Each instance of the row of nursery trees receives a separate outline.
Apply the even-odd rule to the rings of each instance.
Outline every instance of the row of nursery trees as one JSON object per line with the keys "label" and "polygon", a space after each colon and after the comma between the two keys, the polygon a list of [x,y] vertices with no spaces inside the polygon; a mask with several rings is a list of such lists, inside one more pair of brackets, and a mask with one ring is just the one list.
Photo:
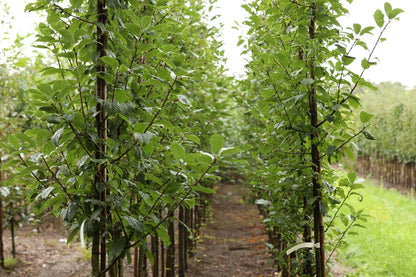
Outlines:
{"label": "row of nursery trees", "polygon": [[[243,6],[250,15],[246,23],[250,27],[245,51],[252,56],[247,68],[247,78],[239,83],[224,75],[220,45],[215,36],[217,28],[207,26],[206,6],[203,0],[168,1],[87,0],[55,1],[39,0],[27,5],[27,11],[40,11],[46,14],[46,22],[40,23],[35,47],[46,49],[51,54],[48,66],[36,63],[41,75],[29,82],[31,89],[19,91],[21,107],[15,106],[6,113],[2,110],[2,171],[8,174],[6,188],[23,187],[28,200],[39,213],[52,213],[63,218],[70,232],[69,240],[79,236],[91,249],[92,276],[123,276],[123,259],[134,253],[135,276],[145,276],[147,260],[152,263],[152,276],[175,276],[175,241],[174,223],[178,222],[180,239],[191,235],[197,216],[188,216],[205,202],[205,194],[211,193],[218,169],[239,148],[225,147],[223,136],[229,145],[238,142],[251,153],[239,169],[250,168],[247,172],[253,195],[265,216],[275,263],[284,275],[326,276],[328,262],[347,232],[363,216],[350,205],[350,215],[339,212],[358,187],[355,171],[345,177],[338,177],[328,165],[345,156],[354,157],[349,141],[362,134],[371,140],[374,136],[364,127],[353,129],[353,109],[361,104],[354,91],[360,86],[373,88],[363,78],[363,72],[375,63],[373,53],[388,26],[401,11],[386,3],[383,11],[377,10],[374,15],[377,27],[366,27],[356,24],[344,30],[337,20],[348,12],[337,0],[259,0]],[[362,38],[378,32],[376,44],[368,46]],[[357,46],[368,50],[368,57],[353,57]],[[349,69],[354,62],[360,62],[363,70],[357,74]],[[362,111],[358,119],[365,125],[372,116]],[[184,265],[179,261],[179,276],[184,274]],[[334,228],[337,220],[344,224],[344,228]],[[182,248],[178,260],[187,260]]]}
{"label": "row of nursery trees", "polygon": [[[375,63],[374,50],[381,41],[388,26],[402,10],[393,8],[386,2],[383,11],[377,10],[374,14],[376,27],[356,25],[344,30],[337,20],[349,11],[338,1],[284,1],[265,0],[242,6],[250,13],[247,52],[251,53],[252,59],[248,66],[248,77],[238,100],[246,107],[247,139],[253,145],[251,163],[253,168],[250,185],[256,196],[256,202],[264,213],[270,237],[270,246],[275,254],[275,260],[284,276],[326,276],[327,267],[336,248],[340,246],[347,232],[361,220],[365,220],[364,214],[347,203],[349,198],[358,194],[355,190],[360,187],[355,171],[351,171],[345,176],[338,176],[330,166],[345,156],[354,158],[354,144],[350,143],[357,135],[372,140],[373,136],[366,126],[372,115],[364,111],[360,112],[358,119],[363,126],[357,129],[353,110],[361,104],[355,92],[359,86],[373,89],[373,85],[363,80],[363,73]],[[373,33],[377,35],[374,45],[367,45],[364,39]],[[356,57],[356,48],[364,48],[369,54],[364,57]],[[358,74],[349,69],[357,61],[362,69]],[[344,205],[350,208],[341,210]]]}
{"label": "row of nursery trees", "polygon": [[[203,1],[109,1],[104,0],[92,1],[75,0],[67,1],[53,1],[39,0],[27,5],[26,11],[46,13],[46,21],[39,24],[35,47],[48,50],[51,62],[40,70],[41,78],[28,90],[20,101],[29,105],[25,110],[25,117],[29,118],[30,124],[17,126],[2,144],[3,151],[8,153],[3,158],[3,170],[9,172],[7,187],[25,185],[27,199],[37,212],[52,213],[63,218],[70,232],[69,241],[78,235],[91,248],[92,276],[123,276],[123,258],[129,259],[134,248],[135,276],[144,276],[148,259],[152,264],[159,263],[158,249],[162,249],[161,268],[153,267],[153,276],[175,276],[175,221],[182,227],[186,222],[191,228],[197,215],[190,218],[189,211],[204,202],[204,195],[213,191],[211,187],[216,179],[214,173],[221,158],[236,150],[224,147],[224,139],[219,133],[226,134],[227,121],[222,119],[228,108],[227,103],[221,95],[232,89],[229,77],[224,77],[221,61],[220,44],[215,37],[217,29],[204,24],[205,10]],[[152,238],[152,248],[148,244],[148,237]],[[189,231],[184,228],[179,228],[182,233]]]}
{"label": "row of nursery trees", "polygon": [[415,189],[416,179],[416,155],[414,131],[416,126],[414,122],[416,98],[415,89],[408,89],[400,83],[393,83],[385,82],[377,85],[378,89],[376,93],[364,89],[359,92],[362,102],[362,108],[375,116],[372,122],[371,132],[377,139],[372,141],[360,140],[357,141],[361,154],[358,161],[358,166],[359,170],[366,174],[371,174],[375,177],[379,177],[386,181],[408,189]]}

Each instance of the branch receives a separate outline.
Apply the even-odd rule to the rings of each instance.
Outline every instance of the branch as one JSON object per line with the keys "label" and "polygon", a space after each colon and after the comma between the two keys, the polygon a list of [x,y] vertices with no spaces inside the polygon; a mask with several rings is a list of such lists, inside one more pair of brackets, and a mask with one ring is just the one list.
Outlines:
{"label": "branch", "polygon": [[42,160],[43,160],[48,170],[52,175],[54,179],[62,189],[63,191],[72,202],[74,202],[72,197],[71,196],[67,191],[65,187],[60,181],[56,175],[55,172],[52,171],[48,163],[44,157],[42,155]]}
{"label": "branch", "polygon": [[90,21],[84,19],[70,13],[63,8],[56,4],[53,4],[54,8],[55,7],[62,12],[69,16],[77,19],[81,21],[89,24],[94,25],[94,23]]}
{"label": "branch", "polygon": [[[333,152],[336,152],[343,147],[353,139],[364,131],[366,127],[363,127],[361,130],[347,140],[334,150]],[[328,155],[326,153],[322,155],[319,159],[321,159]]]}
{"label": "branch", "polygon": [[[163,108],[167,102],[169,97],[178,78],[176,76],[175,78],[169,89],[165,98],[160,107],[157,111],[153,117],[151,121],[147,126],[144,131],[145,134],[153,124],[155,120],[158,116]],[[112,159],[111,164],[115,163],[116,162],[122,158],[132,150],[132,149],[140,142],[136,141],[129,147],[119,156],[113,160]]]}
{"label": "branch", "polygon": [[[357,87],[359,82],[362,80],[362,77],[364,73],[367,69],[363,69],[359,76],[359,77],[348,94],[348,95],[343,98],[339,103],[339,105],[342,105],[343,104],[350,98]],[[384,27],[380,33],[372,49],[369,54],[368,59],[367,57],[368,62],[372,57],[376,48],[380,42],[382,36],[391,22],[392,21],[388,21],[388,22]],[[325,123],[327,120],[327,118],[335,114],[336,112],[336,110],[334,110],[319,123],[318,124],[316,127],[318,127]]]}
{"label": "branch", "polygon": [[[33,172],[33,170],[31,173],[32,177],[33,177],[41,184],[46,188],[50,186],[46,184],[37,177]],[[18,154],[20,161],[28,168],[29,166],[21,156],[22,155]],[[55,195],[51,190],[50,194],[54,197],[55,197]]]}

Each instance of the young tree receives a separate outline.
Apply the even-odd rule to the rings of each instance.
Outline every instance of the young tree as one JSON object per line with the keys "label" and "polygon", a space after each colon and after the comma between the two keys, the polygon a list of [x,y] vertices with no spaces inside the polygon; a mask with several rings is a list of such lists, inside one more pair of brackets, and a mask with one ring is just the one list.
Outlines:
{"label": "young tree", "polygon": [[47,22],[40,23],[36,47],[45,48],[51,53],[55,62],[43,70],[43,81],[29,91],[34,117],[42,121],[41,128],[29,130],[18,136],[19,144],[9,146],[21,161],[20,177],[30,174],[37,181],[27,186],[31,192],[30,199],[42,213],[49,210],[65,219],[71,232],[69,240],[78,234],[85,234],[91,246],[92,276],[104,276],[107,271],[112,276],[122,276],[122,258],[130,256],[130,248],[140,246],[150,261],[154,261],[147,247],[147,236],[158,236],[166,246],[170,245],[168,230],[180,206],[192,207],[199,194],[213,192],[206,180],[217,178],[213,174],[219,157],[235,150],[223,148],[224,142],[221,135],[222,124],[212,121],[224,105],[219,97],[230,85],[230,80],[222,76],[223,70],[219,63],[221,54],[215,36],[216,29],[207,27],[203,21],[204,2],[199,0],[177,1],[158,0],[154,1],[75,0],[68,2],[39,0],[27,6],[28,11],[41,10],[47,13]]}
{"label": "young tree", "polygon": [[[371,135],[364,127],[355,131],[349,124],[352,108],[359,105],[359,99],[353,94],[358,86],[373,86],[362,78],[365,70],[376,63],[372,54],[388,25],[402,10],[392,8],[390,4],[385,3],[385,14],[378,9],[374,15],[380,34],[373,48],[368,48],[362,37],[373,32],[374,27],[362,27],[358,24],[347,30],[342,29],[338,21],[347,11],[339,1],[325,0],[320,1],[310,0],[295,1],[289,0],[256,1],[243,7],[252,15],[247,23],[250,27],[247,49],[252,55],[246,87],[251,116],[256,119],[260,128],[250,124],[252,145],[261,145],[252,151],[256,166],[255,177],[261,176],[253,181],[254,189],[258,194],[257,204],[263,206],[267,212],[266,222],[271,230],[272,247],[279,255],[277,259],[284,276],[289,276],[290,272],[306,276],[326,276],[326,265],[328,261],[325,250],[337,248],[346,231],[340,233],[326,244],[325,239],[330,237],[334,218],[338,215],[339,207],[357,186],[355,172],[350,172],[348,177],[338,181],[330,164],[345,154],[352,155],[349,142],[360,133],[371,139]],[[352,51],[357,46],[368,50],[369,55],[361,60],[362,72],[356,75],[350,68],[350,64],[356,59]],[[359,117],[364,124],[370,119],[371,115],[364,112]],[[352,225],[357,219],[362,211],[352,211]],[[310,249],[312,247],[315,259],[311,260]],[[347,219],[346,230],[350,229],[351,224]],[[328,217],[326,225],[323,218]],[[383,20],[387,14],[388,21]]]}

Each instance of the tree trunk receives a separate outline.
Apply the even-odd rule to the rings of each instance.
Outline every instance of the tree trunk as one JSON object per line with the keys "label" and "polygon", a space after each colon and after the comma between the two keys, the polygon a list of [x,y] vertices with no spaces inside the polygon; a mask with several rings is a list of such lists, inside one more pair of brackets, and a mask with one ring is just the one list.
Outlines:
{"label": "tree trunk", "polygon": [[[323,216],[319,207],[322,205],[322,194],[320,182],[321,166],[320,155],[318,147],[319,142],[318,121],[318,107],[316,98],[317,94],[314,82],[311,86],[309,93],[309,106],[311,125],[312,126],[311,141],[312,177],[313,195],[316,199],[314,203],[314,240],[315,244],[319,244],[319,248],[316,248],[315,254],[316,266],[316,277],[326,277],[325,254],[324,229]],[[312,15],[309,27],[309,39],[311,40],[315,39],[315,31],[316,8],[315,4],[312,4],[311,9]],[[315,71],[314,60],[308,61],[310,66],[310,78],[315,81],[316,79],[314,72]]]}
{"label": "tree trunk", "polygon": [[[3,267],[4,267],[4,252],[3,233],[4,229],[3,228],[4,224],[3,219],[3,197],[0,193],[0,266]],[[3,186],[3,174],[1,170],[1,162],[0,163],[0,186]],[[1,158],[0,160],[1,161]]]}
{"label": "tree trunk", "polygon": [[166,263],[166,267],[165,276],[168,277],[175,277],[175,231],[174,224],[173,220],[170,220],[169,223],[168,232],[170,240],[170,244],[167,250]]}
{"label": "tree trunk", "polygon": [[155,235],[151,237],[152,242],[152,251],[154,259],[154,262],[152,267],[153,277],[159,277],[159,239],[158,235]]}
{"label": "tree trunk", "polygon": [[[16,258],[16,254],[15,239],[15,228],[14,230],[15,225],[15,221],[13,215],[12,216],[10,220],[11,231],[12,247],[12,254],[13,258]],[[12,209],[12,204],[11,207]]]}
{"label": "tree trunk", "polygon": [[[96,104],[96,127],[99,140],[95,154],[95,158],[99,160],[104,158],[107,152],[107,148],[106,144],[107,140],[107,116],[103,105],[107,98],[107,84],[105,80],[97,76],[96,83],[96,97],[101,101]],[[105,230],[106,218],[106,213],[105,208],[102,211],[103,218],[102,223],[98,222],[93,222],[92,255],[91,261],[92,265],[92,276],[99,276],[100,272],[106,268],[106,240],[103,236],[103,231]],[[101,23],[97,26],[97,39],[96,50],[100,53],[100,57],[106,56],[107,40],[107,32],[99,26],[106,26],[108,19],[106,3],[106,0],[97,0],[97,22]],[[94,181],[95,199],[99,200],[106,203],[106,192],[107,170],[105,165],[97,163]],[[102,64],[97,64],[96,68],[97,74],[105,74],[107,68]],[[93,210],[101,209],[101,207],[95,205]]]}
{"label": "tree trunk", "polygon": [[184,226],[182,225],[185,221],[185,216],[184,209],[181,205],[179,208],[179,212],[178,233],[178,276],[180,277],[184,277],[185,273],[185,254],[186,256],[185,247],[186,240],[185,237]]}

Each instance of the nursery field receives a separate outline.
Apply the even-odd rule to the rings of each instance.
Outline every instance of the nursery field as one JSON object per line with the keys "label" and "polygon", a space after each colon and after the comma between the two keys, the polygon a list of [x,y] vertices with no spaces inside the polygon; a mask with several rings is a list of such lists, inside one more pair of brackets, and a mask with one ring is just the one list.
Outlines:
{"label": "nursery field", "polygon": [[[235,41],[246,61],[242,76],[231,76],[225,65],[227,59],[220,36],[223,24],[215,24],[216,0],[158,0],[146,1],[124,0],[29,0],[24,10],[38,18],[38,26],[25,36],[1,31],[0,41],[9,41],[0,51],[0,276],[178,277],[193,276],[324,277],[351,274],[362,276],[411,276],[415,233],[413,200],[369,185],[362,186],[353,167],[339,175],[332,164],[361,159],[369,170],[412,187],[416,176],[416,143],[407,138],[414,137],[412,91],[398,84],[375,84],[365,79],[365,73],[379,61],[375,54],[404,10],[386,2],[369,15],[373,24],[343,23],[352,0],[248,0],[238,8],[246,14],[246,20],[235,25],[246,33]],[[0,27],[6,31],[15,27],[9,1],[0,0]],[[35,49],[29,58],[24,50],[27,46]]]}

